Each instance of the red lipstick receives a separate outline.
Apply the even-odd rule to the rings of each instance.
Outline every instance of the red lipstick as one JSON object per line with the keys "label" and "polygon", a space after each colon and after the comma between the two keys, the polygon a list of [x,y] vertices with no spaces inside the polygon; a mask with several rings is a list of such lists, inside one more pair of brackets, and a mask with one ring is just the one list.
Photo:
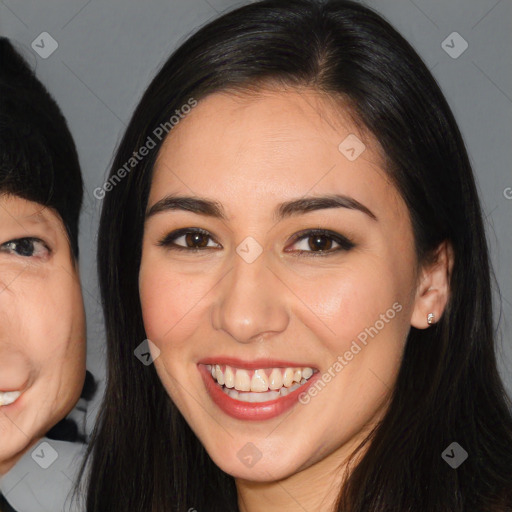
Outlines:
{"label": "red lipstick", "polygon": [[308,365],[271,360],[258,360],[247,363],[231,358],[220,358],[216,359],[206,359],[197,365],[208,393],[213,402],[225,413],[234,418],[242,420],[257,421],[271,419],[279,416],[289,410],[297,404],[299,395],[307,390],[317,379],[321,374],[318,372],[314,373],[305,384],[286,395],[270,401],[264,402],[249,403],[234,399],[229,396],[222,390],[222,386],[215,382],[205,365],[208,364],[227,364],[238,368],[251,369],[256,369],[272,367],[299,367]]}

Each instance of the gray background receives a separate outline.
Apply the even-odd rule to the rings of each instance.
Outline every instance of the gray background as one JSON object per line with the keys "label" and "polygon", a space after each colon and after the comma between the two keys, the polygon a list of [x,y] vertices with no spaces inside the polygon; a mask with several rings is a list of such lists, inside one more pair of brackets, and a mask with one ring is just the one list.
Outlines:
{"label": "gray background", "polygon": [[[88,367],[99,380],[104,379],[104,333],[95,266],[97,227],[101,202],[92,195],[93,190],[103,184],[112,156],[132,112],[145,88],[159,67],[176,47],[193,31],[225,10],[247,3],[227,0],[151,0],[144,2],[133,0],[2,0],[0,4],[0,34],[16,41],[64,112],[76,141],[85,181],[85,199],[80,226],[80,265],[87,316],[88,336]],[[512,395],[512,280],[511,263],[512,231],[509,226],[512,216],[511,130],[512,122],[512,0],[451,0],[440,2],[425,0],[375,0],[366,2],[391,22],[415,48],[425,61],[442,88],[461,128],[478,181],[494,267],[502,296],[496,311],[496,324],[501,312],[498,359],[508,392]],[[44,60],[30,46],[42,32],[48,32],[58,43],[57,51]],[[442,48],[448,44],[459,50],[461,42],[455,39],[441,45],[454,32],[458,32],[469,46],[457,59],[451,56]],[[87,426],[92,427],[99,403],[101,391],[92,405]]]}

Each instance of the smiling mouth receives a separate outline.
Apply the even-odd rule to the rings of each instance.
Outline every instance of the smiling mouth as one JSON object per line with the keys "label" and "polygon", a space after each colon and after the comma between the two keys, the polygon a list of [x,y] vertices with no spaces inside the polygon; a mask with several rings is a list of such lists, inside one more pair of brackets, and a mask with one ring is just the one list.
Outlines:
{"label": "smiling mouth", "polygon": [[210,364],[204,366],[222,391],[231,398],[240,402],[255,403],[268,402],[287,395],[304,385],[318,370],[308,367],[267,368],[250,370],[233,367],[228,365]]}
{"label": "smiling mouth", "polygon": [[0,406],[4,406],[9,405],[13,403],[18,399],[21,394],[21,391],[8,391],[6,392],[0,391]]}

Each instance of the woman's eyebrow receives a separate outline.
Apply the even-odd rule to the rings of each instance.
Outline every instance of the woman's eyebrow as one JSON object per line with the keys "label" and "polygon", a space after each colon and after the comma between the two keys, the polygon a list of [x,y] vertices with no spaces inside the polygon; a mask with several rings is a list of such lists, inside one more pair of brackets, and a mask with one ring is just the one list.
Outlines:
{"label": "woman's eyebrow", "polygon": [[[360,202],[349,196],[335,195],[318,196],[304,197],[287,201],[282,203],[276,207],[273,217],[277,221],[292,216],[306,213],[317,210],[335,208],[345,208],[361,211],[373,220],[377,221],[377,218],[372,211]],[[223,207],[219,202],[207,199],[190,196],[184,196],[168,195],[158,201],[150,208],[146,214],[146,219],[158,213],[171,210],[182,210],[187,211],[224,220],[228,220]]]}
{"label": "woman's eyebrow", "polygon": [[344,195],[335,195],[317,196],[305,197],[285,202],[278,206],[274,214],[275,220],[280,220],[293,215],[301,214],[317,210],[335,208],[344,208],[358,210],[369,216],[373,220],[377,221],[376,215],[367,207],[352,197]]}

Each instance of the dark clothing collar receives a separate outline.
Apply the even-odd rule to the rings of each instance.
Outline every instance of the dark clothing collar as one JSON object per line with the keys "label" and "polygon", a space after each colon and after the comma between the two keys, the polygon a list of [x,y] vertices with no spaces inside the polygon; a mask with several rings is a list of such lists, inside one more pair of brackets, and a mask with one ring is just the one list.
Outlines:
{"label": "dark clothing collar", "polygon": [[0,512],[16,512],[10,505],[2,494],[0,494]]}

